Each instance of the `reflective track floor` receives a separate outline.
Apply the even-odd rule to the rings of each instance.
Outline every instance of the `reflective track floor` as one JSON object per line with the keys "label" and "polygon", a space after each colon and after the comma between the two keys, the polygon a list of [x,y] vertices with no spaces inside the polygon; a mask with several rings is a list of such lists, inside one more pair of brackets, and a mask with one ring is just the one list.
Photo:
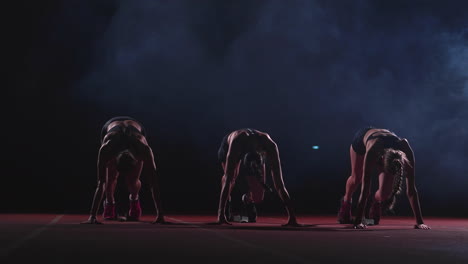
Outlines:
{"label": "reflective track floor", "polygon": [[413,218],[391,217],[382,218],[380,226],[372,226],[365,230],[354,230],[348,225],[337,225],[335,216],[299,216],[299,222],[308,226],[298,228],[282,227],[286,220],[284,216],[259,216],[257,223],[235,223],[231,226],[222,226],[212,225],[216,218],[212,215],[168,215],[167,220],[173,223],[164,225],[150,223],[155,216],[144,215],[140,222],[106,222],[102,225],[82,225],[78,223],[87,219],[87,215],[17,214],[0,214],[0,263],[110,263],[114,264],[125,263],[234,263],[238,264],[253,263],[389,263],[468,263],[468,219],[456,218],[425,218],[425,222],[432,227],[432,230],[413,230],[414,222]]}

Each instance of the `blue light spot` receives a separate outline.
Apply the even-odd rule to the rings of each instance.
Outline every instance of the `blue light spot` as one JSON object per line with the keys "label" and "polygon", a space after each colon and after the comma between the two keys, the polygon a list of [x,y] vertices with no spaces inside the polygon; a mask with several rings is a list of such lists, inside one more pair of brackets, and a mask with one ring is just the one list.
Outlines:
{"label": "blue light spot", "polygon": [[312,149],[316,150],[319,149],[319,146],[315,145],[316,146],[312,146]]}

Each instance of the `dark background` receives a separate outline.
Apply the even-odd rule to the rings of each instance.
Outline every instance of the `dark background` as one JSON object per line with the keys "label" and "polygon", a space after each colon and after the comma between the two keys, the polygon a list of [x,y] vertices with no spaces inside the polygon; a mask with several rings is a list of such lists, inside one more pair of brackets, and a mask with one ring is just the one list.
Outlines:
{"label": "dark background", "polygon": [[[350,172],[349,146],[356,130],[367,125],[388,128],[409,140],[415,152],[417,162],[416,181],[420,193],[424,215],[468,216],[468,178],[466,165],[468,158],[468,1],[373,1],[369,0],[347,1],[318,0],[314,1],[253,1],[249,0],[163,1],[70,0],[66,1],[24,1],[6,10],[13,17],[6,20],[4,36],[7,83],[4,96],[2,199],[0,212],[48,212],[83,213],[88,212],[96,183],[96,160],[101,126],[110,118],[117,115],[131,115],[146,126],[159,169],[164,207],[169,212],[216,212],[222,171],[217,161],[217,150],[224,135],[237,128],[252,127],[269,133],[279,146],[285,182],[299,213],[335,214],[344,189],[345,181]],[[265,212],[282,212],[278,200],[270,195],[261,209]],[[145,212],[152,213],[152,208],[146,188],[141,195]],[[403,215],[411,213],[404,197],[396,212]]]}

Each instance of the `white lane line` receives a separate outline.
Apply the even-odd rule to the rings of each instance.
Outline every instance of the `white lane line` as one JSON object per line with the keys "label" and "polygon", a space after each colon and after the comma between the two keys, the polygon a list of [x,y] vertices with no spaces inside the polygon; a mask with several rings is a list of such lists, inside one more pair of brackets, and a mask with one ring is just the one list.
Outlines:
{"label": "white lane line", "polygon": [[279,252],[262,246],[247,242],[247,241],[234,238],[225,234],[216,231],[211,229],[205,228],[203,226],[188,222],[183,221],[175,218],[167,217],[165,218],[190,226],[195,227],[207,232],[210,232],[220,237],[232,242],[245,246],[250,248],[264,251],[270,254],[271,255],[275,255],[284,258],[288,259],[288,263],[305,263],[310,264],[313,262],[309,261],[297,256],[282,254]]}
{"label": "white lane line", "polygon": [[17,240],[5,248],[0,249],[0,257],[6,257],[13,251],[19,248],[20,247],[29,240],[30,240],[36,237],[40,234],[50,226],[55,224],[65,215],[57,215],[52,221],[45,225],[34,230],[26,236],[18,240]]}

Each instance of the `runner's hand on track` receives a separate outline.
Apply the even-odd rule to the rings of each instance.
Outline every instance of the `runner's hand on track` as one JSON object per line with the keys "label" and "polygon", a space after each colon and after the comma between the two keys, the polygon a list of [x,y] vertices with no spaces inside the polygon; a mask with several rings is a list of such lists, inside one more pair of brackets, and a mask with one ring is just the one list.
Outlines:
{"label": "runner's hand on track", "polygon": [[86,221],[80,223],[82,224],[102,224],[101,222],[97,221],[96,217],[90,216],[88,220]]}
{"label": "runner's hand on track", "polygon": [[360,223],[362,224],[354,225],[354,229],[367,229],[367,225],[363,224],[364,223]]}
{"label": "runner's hand on track", "polygon": [[286,227],[304,227],[304,225],[299,224],[296,219],[291,219],[285,224],[281,226]]}
{"label": "runner's hand on track", "polygon": [[167,223],[164,218],[163,216],[159,216],[159,214],[155,221],[152,222],[152,224],[163,224]]}
{"label": "runner's hand on track", "polygon": [[217,220],[216,224],[221,225],[225,224],[229,225],[233,225],[224,217],[220,218],[218,218],[218,222]]}
{"label": "runner's hand on track", "polygon": [[420,229],[427,230],[431,229],[430,227],[424,224],[418,224],[413,227],[416,229]]}

